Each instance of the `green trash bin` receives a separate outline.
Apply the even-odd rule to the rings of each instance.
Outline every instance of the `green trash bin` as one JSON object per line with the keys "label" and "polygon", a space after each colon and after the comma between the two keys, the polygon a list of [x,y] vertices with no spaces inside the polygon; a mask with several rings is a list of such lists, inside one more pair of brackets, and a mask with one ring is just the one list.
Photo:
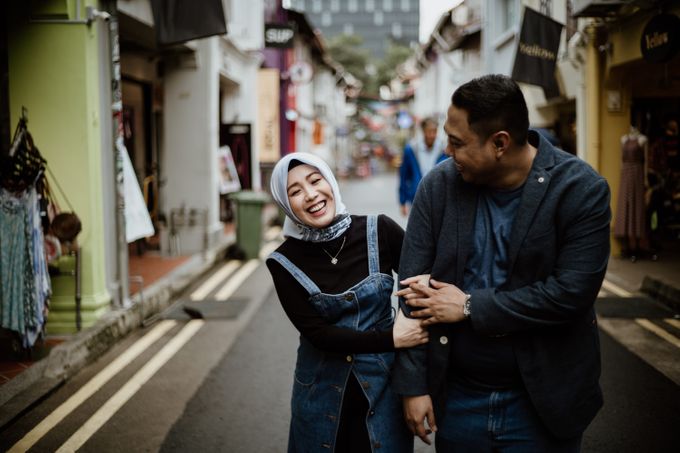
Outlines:
{"label": "green trash bin", "polygon": [[258,258],[262,239],[262,213],[263,205],[271,200],[265,192],[258,192],[250,190],[243,190],[229,195],[229,198],[235,202],[236,206],[236,240],[238,248],[242,251],[246,259]]}

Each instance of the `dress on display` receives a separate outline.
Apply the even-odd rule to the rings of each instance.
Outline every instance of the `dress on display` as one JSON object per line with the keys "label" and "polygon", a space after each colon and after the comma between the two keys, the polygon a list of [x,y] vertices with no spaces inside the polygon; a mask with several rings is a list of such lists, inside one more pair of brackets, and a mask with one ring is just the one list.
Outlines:
{"label": "dress on display", "polygon": [[614,230],[614,235],[619,238],[642,238],[645,234],[645,208],[644,193],[645,189],[644,176],[645,147],[646,139],[643,135],[629,134],[622,139],[622,160],[621,173]]}

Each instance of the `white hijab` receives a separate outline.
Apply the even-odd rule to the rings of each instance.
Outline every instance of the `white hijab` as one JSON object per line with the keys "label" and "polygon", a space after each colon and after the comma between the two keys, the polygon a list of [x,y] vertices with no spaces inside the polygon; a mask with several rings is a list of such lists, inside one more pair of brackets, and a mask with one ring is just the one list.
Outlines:
{"label": "white hijab", "polygon": [[[348,216],[347,210],[341,199],[339,188],[335,177],[329,166],[319,157],[308,153],[299,152],[295,152],[287,155],[280,160],[275,166],[272,173],[270,184],[270,189],[273,199],[283,210],[287,216],[284,222],[283,231],[284,237],[292,237],[298,239],[309,240],[309,230],[317,230],[319,235],[323,235],[322,230],[312,229],[306,225],[294,214],[290,205],[287,192],[288,170],[291,161],[296,160],[305,164],[315,167],[330,185],[332,190],[335,204],[335,218]],[[338,236],[337,232],[333,232],[333,236]],[[341,234],[346,228],[339,232]],[[328,240],[327,237],[322,240]]]}

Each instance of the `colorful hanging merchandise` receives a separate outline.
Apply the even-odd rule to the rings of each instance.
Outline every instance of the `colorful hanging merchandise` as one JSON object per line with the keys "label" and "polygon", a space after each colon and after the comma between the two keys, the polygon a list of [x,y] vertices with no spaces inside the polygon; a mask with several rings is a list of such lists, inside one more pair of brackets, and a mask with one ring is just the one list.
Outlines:
{"label": "colorful hanging merchandise", "polygon": [[45,181],[45,161],[35,146],[26,126],[26,118],[21,118],[12,145],[7,156],[3,156],[0,165],[0,236],[0,327],[14,331],[21,336],[24,349],[32,347],[39,335],[43,333],[46,313],[51,290],[44,244],[43,224],[41,212],[41,195]]}

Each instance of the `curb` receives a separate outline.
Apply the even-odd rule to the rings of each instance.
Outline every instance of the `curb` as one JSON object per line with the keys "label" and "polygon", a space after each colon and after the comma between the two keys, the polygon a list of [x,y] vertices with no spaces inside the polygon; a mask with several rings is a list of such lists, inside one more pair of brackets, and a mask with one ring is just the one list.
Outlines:
{"label": "curb", "polygon": [[0,417],[0,430],[27,411],[85,366],[97,359],[120,339],[139,327],[152,316],[161,312],[171,305],[173,298],[210,270],[217,261],[224,259],[228,247],[235,242],[234,235],[228,235],[224,241],[207,252],[194,254],[190,259],[148,287],[144,288],[143,297],[139,293],[132,297],[132,305],[128,308],[115,309],[107,313],[91,327],[76,334],[69,340],[54,347],[46,357],[31,366],[16,377],[0,387],[0,406],[2,410]]}
{"label": "curb", "polygon": [[676,313],[680,313],[680,289],[660,279],[650,276],[645,276],[641,286],[640,291],[663,303]]}

